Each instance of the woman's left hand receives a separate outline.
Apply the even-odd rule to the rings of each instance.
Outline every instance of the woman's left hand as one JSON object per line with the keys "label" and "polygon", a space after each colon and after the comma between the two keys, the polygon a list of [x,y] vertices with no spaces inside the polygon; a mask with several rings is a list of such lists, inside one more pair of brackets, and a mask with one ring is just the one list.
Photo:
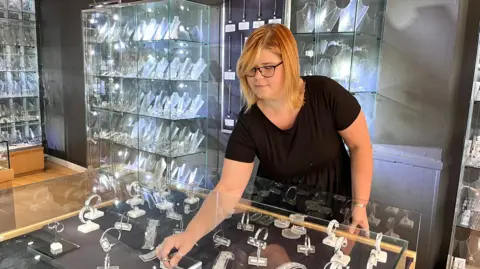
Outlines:
{"label": "woman's left hand", "polygon": [[369,232],[369,226],[367,214],[366,207],[353,206],[352,211],[352,223],[349,230],[350,233],[354,233],[356,228],[359,226],[361,226],[359,227],[367,232]]}

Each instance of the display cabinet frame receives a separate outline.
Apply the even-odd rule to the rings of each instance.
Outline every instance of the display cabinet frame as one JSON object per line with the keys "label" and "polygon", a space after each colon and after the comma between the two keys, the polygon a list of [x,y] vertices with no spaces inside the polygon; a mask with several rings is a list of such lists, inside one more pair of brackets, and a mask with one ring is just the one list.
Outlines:
{"label": "display cabinet frame", "polygon": [[207,179],[207,162],[208,92],[211,81],[209,73],[209,17],[210,7],[190,1],[167,0],[163,1],[144,1],[110,5],[82,11],[83,21],[87,120],[88,168],[101,168],[114,177],[121,179],[130,177],[141,178],[143,183],[150,188],[161,188],[165,184],[178,181],[182,185],[187,179],[205,186]]}
{"label": "display cabinet frame", "polygon": [[[147,215],[131,219],[122,218],[130,208],[129,201],[132,193],[129,188],[134,182],[128,183],[105,179],[103,172],[90,170],[88,172],[10,189],[2,193],[1,218],[3,224],[0,228],[0,247],[4,256],[12,260],[26,264],[34,263],[45,268],[62,268],[68,263],[74,268],[96,265],[100,266],[106,253],[110,253],[111,265],[120,264],[124,266],[135,264],[137,268],[151,268],[160,264],[157,258],[147,259],[148,254],[167,236],[173,234],[178,230],[184,229],[195,213],[183,213],[182,205],[174,210],[185,220],[183,227],[178,220],[169,218],[169,210],[160,210],[154,206],[155,198],[148,194],[152,191],[143,188],[139,191],[147,202],[139,207],[147,211]],[[404,261],[411,255],[406,250],[408,242],[383,235],[380,241],[373,231],[369,236],[362,230],[349,231],[349,226],[314,217],[307,219],[303,216],[289,211],[246,199],[241,201],[228,195],[200,188],[194,193],[201,203],[208,194],[216,203],[215,216],[211,223],[221,223],[200,241],[186,256],[203,263],[202,268],[217,268],[211,265],[223,251],[235,252],[235,263],[246,264],[248,255],[255,252],[255,239],[264,240],[266,246],[272,244],[283,247],[294,261],[304,264],[326,264],[333,257],[340,254],[331,243],[335,241],[342,243],[342,257],[348,256],[352,265],[362,268],[371,261],[372,251],[378,249],[387,253],[386,261],[379,261],[376,268],[405,268]],[[282,238],[283,231],[279,223],[261,224],[255,214],[283,223],[288,220],[293,226],[289,229],[306,230],[312,245],[308,245],[303,236],[297,239]],[[76,227],[82,224],[82,218],[86,205],[92,206],[103,215],[90,221],[99,224],[98,229],[84,234]],[[132,225],[131,229],[121,230],[121,236],[112,233],[115,237],[108,236],[108,241],[117,245],[106,248],[102,240],[111,227],[119,227],[116,223]],[[44,247],[59,241],[66,247],[68,242],[77,246],[75,249],[52,255]],[[162,220],[162,225],[155,230],[153,249],[141,247],[150,241],[148,236],[153,220]],[[230,217],[224,220],[224,202],[232,199],[236,199],[236,212]],[[185,189],[172,187],[172,192],[167,199],[176,202],[187,196]],[[238,228],[240,223],[245,224],[245,212],[250,212],[250,222],[256,232],[252,233]],[[231,247],[222,245],[215,246],[215,235],[231,240]],[[308,247],[313,246],[318,250],[305,256],[298,245]],[[75,263],[74,260],[87,258],[83,263]],[[268,234],[260,236],[262,230],[268,229]],[[54,229],[56,225],[63,225],[64,229]],[[84,218],[90,218],[85,213]],[[247,256],[241,257],[244,252]]]}
{"label": "display cabinet frame", "polygon": [[447,268],[450,269],[477,268],[480,264],[478,253],[480,249],[480,226],[478,225],[480,218],[480,209],[479,205],[480,199],[478,194],[480,187],[479,181],[480,171],[480,165],[478,153],[480,152],[479,134],[480,130],[480,70],[480,25],[477,29],[477,34],[476,39],[477,43],[476,54],[474,65],[473,80],[471,87],[471,91],[465,137],[457,192],[456,198],[452,232],[450,240]]}

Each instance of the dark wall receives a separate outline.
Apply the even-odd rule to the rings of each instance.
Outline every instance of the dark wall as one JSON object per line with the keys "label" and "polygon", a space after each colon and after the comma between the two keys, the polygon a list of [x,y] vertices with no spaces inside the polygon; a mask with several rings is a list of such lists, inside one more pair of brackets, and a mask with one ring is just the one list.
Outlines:
{"label": "dark wall", "polygon": [[67,160],[82,166],[86,166],[86,149],[84,79],[83,66],[81,17],[81,10],[88,8],[89,0],[62,1],[58,0],[40,0],[39,4],[40,42],[39,50],[41,58],[41,69],[42,86],[45,93],[45,132],[48,146],[47,153]]}

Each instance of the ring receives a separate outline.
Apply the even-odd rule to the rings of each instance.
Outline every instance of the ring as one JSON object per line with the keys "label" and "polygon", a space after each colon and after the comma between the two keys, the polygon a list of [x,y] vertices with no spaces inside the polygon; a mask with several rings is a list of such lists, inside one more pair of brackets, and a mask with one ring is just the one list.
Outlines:
{"label": "ring", "polygon": [[176,251],[178,252],[176,253],[182,257],[186,256],[184,255],[179,251]]}
{"label": "ring", "polygon": [[161,258],[161,261],[163,262],[167,262],[170,260],[167,258]]}

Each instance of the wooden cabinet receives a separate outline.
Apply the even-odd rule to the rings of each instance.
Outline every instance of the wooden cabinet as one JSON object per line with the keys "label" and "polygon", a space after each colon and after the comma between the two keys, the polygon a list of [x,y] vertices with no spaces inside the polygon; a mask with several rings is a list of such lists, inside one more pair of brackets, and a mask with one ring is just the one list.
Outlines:
{"label": "wooden cabinet", "polygon": [[11,151],[10,154],[10,168],[13,169],[15,176],[31,172],[42,170],[44,169],[44,151],[43,147],[28,148],[30,149]]}

